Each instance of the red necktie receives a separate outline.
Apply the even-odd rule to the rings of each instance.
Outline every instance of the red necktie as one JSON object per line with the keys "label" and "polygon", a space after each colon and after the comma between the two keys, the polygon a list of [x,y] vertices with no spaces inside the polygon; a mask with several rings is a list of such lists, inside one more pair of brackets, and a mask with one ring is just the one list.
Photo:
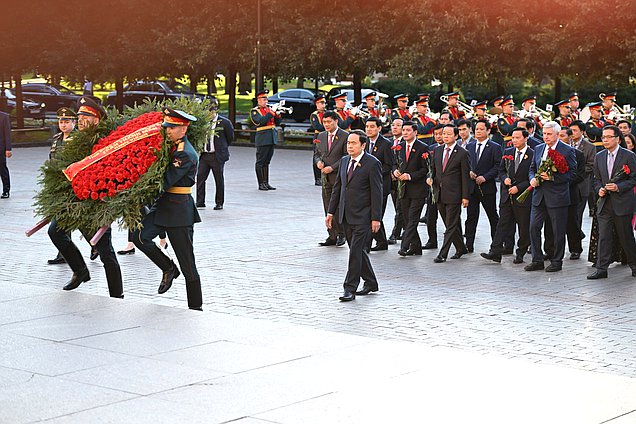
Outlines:
{"label": "red necktie", "polygon": [[409,144],[407,144],[406,147],[407,148],[406,151],[406,160],[408,163],[411,147],[410,149]]}
{"label": "red necktie", "polygon": [[333,138],[333,134],[330,133],[329,135],[328,144],[328,151],[330,151],[332,146]]}
{"label": "red necktie", "polygon": [[442,167],[442,171],[445,171],[446,166],[448,162],[450,154],[450,148],[448,147],[445,148],[445,153],[443,162]]}

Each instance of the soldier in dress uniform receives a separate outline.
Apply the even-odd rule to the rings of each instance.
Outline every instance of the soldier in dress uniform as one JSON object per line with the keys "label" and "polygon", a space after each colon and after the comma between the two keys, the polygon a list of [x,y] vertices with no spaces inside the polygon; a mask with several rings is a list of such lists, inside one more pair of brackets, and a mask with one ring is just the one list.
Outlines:
{"label": "soldier in dress uniform", "polygon": [[[316,106],[316,110],[310,114],[310,126],[313,131],[314,139],[316,138],[319,133],[325,131],[324,126],[322,123],[323,116],[326,110],[326,104],[327,104],[325,95],[321,93],[317,93],[314,98],[314,102]],[[321,186],[321,171],[315,166],[312,155],[312,167],[316,186]],[[314,155],[316,152],[317,144],[314,142]]]}
{"label": "soldier in dress uniform", "polygon": [[276,126],[280,124],[281,117],[277,112],[277,106],[270,108],[267,103],[269,90],[263,90],[256,93],[257,106],[250,110],[250,118],[256,129],[255,139],[256,151],[256,157],[255,170],[257,177],[258,185],[258,189],[264,191],[277,189],[269,184],[269,167],[276,143]]}
{"label": "soldier in dress uniform", "polygon": [[[195,117],[184,112],[166,107],[163,111],[165,120],[162,125],[166,130],[167,140],[172,146],[169,165],[164,175],[163,192],[142,221],[142,228],[135,231],[133,237],[135,246],[163,271],[163,276],[158,290],[159,294],[165,293],[171,286],[174,279],[183,273],[186,281],[188,308],[202,311],[202,296],[200,278],[196,267],[193,249],[193,224],[201,221],[191,194],[195,181],[198,163],[198,154],[188,140],[186,134],[189,124],[196,121]],[[163,231],[167,233],[180,266],[180,270],[176,265],[152,240]]]}
{"label": "soldier in dress uniform", "polygon": [[397,105],[397,109],[392,109],[391,114],[391,120],[400,119],[404,122],[412,120],[412,115],[408,109],[408,105],[409,97],[405,94],[399,94],[394,97]]}
{"label": "soldier in dress uniform", "polygon": [[606,94],[606,95],[602,97],[602,116],[605,121],[608,125],[614,125],[615,123],[612,114],[614,107],[616,99],[616,92]]}
{"label": "soldier in dress uniform", "polygon": [[522,107],[525,112],[526,116],[523,117],[531,119],[534,121],[536,131],[540,132],[543,127],[540,117],[538,113],[535,108],[536,106],[536,95],[532,95],[527,97],[522,100]]}
{"label": "soldier in dress uniform", "polygon": [[562,100],[554,104],[559,109],[559,114],[554,120],[563,128],[567,128],[571,125],[574,120],[571,114],[571,108],[569,100]]}
{"label": "soldier in dress uniform", "polygon": [[[62,289],[67,290],[72,290],[78,287],[82,283],[90,280],[90,274],[80,251],[70,238],[70,234],[58,227],[56,219],[53,218],[48,230],[48,234],[54,244],[58,249],[73,272],[72,278]],[[93,248],[95,250],[91,254],[91,259],[95,259],[98,255],[104,266],[110,297],[123,298],[123,287],[121,270],[112,245],[111,229],[109,228]],[[78,101],[78,130],[83,131],[93,131],[102,119],[106,117],[106,111],[90,97],[83,96]],[[89,241],[98,229],[80,229],[85,239]]]}
{"label": "soldier in dress uniform", "polygon": [[572,92],[569,97],[568,99],[569,99],[571,109],[571,113],[573,120],[578,120],[579,118],[580,111],[579,107],[580,105],[579,96],[577,92]]}
{"label": "soldier in dress uniform", "polygon": [[486,116],[487,106],[488,101],[484,100],[485,101],[479,101],[475,104],[473,106],[473,111],[474,113],[471,119],[471,127],[474,127],[475,123],[481,120],[488,120]]}
{"label": "soldier in dress uniform", "polygon": [[448,97],[448,101],[447,105],[443,110],[451,113],[452,120],[456,122],[460,120],[460,119],[464,119],[466,114],[463,110],[459,108],[458,103],[460,94],[457,92],[453,92],[445,95]]}
{"label": "soldier in dress uniform", "polygon": [[[501,104],[504,100],[504,96],[498,96],[491,101],[492,105],[488,113],[494,116],[499,116],[502,112]],[[498,133],[497,124],[496,120],[491,123],[491,134],[494,141]]]}
{"label": "soldier in dress uniform", "polygon": [[[77,115],[72,109],[64,107],[57,110],[58,128],[61,130],[52,137],[49,155],[49,160],[54,160],[59,153],[63,150],[65,145],[71,138],[76,125]],[[57,256],[53,259],[48,259],[47,264],[61,264],[66,262],[63,256],[62,256],[58,250]],[[70,232],[67,236],[71,237]]]}
{"label": "soldier in dress uniform", "polygon": [[333,97],[335,104],[335,111],[338,116],[338,127],[348,132],[351,130],[351,126],[356,119],[356,117],[351,114],[349,110],[345,110],[347,97],[345,93],[341,93]]}
{"label": "soldier in dress uniform", "polygon": [[601,139],[602,135],[602,128],[607,125],[607,121],[603,118],[602,103],[600,102],[593,102],[586,105],[589,109],[590,113],[590,119],[585,123],[586,127],[586,135],[588,139],[596,148],[598,153],[604,149]]}
{"label": "soldier in dress uniform", "polygon": [[514,102],[512,96],[508,94],[502,101],[500,105],[502,112],[497,121],[497,125],[496,132],[492,136],[493,141],[497,142],[502,148],[506,148],[508,142],[512,141],[512,132],[516,126],[517,119],[513,116],[514,108]]}
{"label": "soldier in dress uniform", "polygon": [[417,139],[421,141],[430,147],[435,144],[433,136],[433,129],[438,123],[428,115],[429,111],[428,106],[428,96],[425,97],[421,97],[415,102],[417,107],[417,112],[413,119],[417,126]]}
{"label": "soldier in dress uniform", "polygon": [[362,106],[362,110],[369,113],[370,117],[380,117],[380,113],[376,105],[376,98],[377,94],[374,90],[362,98],[366,103]]}

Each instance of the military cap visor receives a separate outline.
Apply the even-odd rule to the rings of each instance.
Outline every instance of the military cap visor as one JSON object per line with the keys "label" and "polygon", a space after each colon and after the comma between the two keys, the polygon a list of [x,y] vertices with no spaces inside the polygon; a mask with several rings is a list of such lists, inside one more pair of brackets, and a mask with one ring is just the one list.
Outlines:
{"label": "military cap visor", "polygon": [[347,95],[345,93],[341,93],[341,94],[336,95],[332,98],[335,100],[337,100],[346,99]]}
{"label": "military cap visor", "polygon": [[75,119],[77,118],[77,114],[71,109],[70,108],[62,107],[57,110],[56,114],[58,119]]}
{"label": "military cap visor", "polygon": [[427,98],[421,98],[414,102],[418,105],[420,105],[425,104],[423,105],[428,105],[429,101],[429,99]]}
{"label": "military cap visor", "polygon": [[556,103],[555,102],[555,106],[562,107],[569,107],[570,105],[570,104],[569,100],[562,100]]}
{"label": "military cap visor", "polygon": [[600,110],[602,107],[602,102],[592,102],[585,105],[591,110]]}
{"label": "military cap visor", "polygon": [[269,90],[265,89],[267,90],[262,90],[256,93],[255,97],[256,99],[264,97],[267,97],[269,93]]}
{"label": "military cap visor", "polygon": [[402,100],[408,100],[408,96],[405,94],[402,93],[395,96],[394,95],[394,99],[399,101]]}
{"label": "military cap visor", "polygon": [[365,99],[372,98],[370,97],[375,98],[377,93],[373,91],[373,92],[368,93],[368,94],[363,97]]}
{"label": "military cap visor", "polygon": [[522,103],[524,103],[528,101],[536,101],[536,96],[531,96],[524,98],[522,101]]}
{"label": "military cap visor", "polygon": [[104,118],[106,115],[106,113],[102,106],[100,105],[91,98],[86,96],[82,96],[78,101],[78,110],[77,115],[89,116],[93,116],[99,118]]}
{"label": "military cap visor", "polygon": [[164,114],[164,121],[161,126],[165,127],[188,126],[192,122],[196,121],[197,118],[183,111],[169,108],[164,108],[163,112]]}

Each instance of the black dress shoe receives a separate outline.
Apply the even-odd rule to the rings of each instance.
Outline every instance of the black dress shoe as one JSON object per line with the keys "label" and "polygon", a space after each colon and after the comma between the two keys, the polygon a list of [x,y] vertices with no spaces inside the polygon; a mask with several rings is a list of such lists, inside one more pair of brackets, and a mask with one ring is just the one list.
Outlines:
{"label": "black dress shoe", "polygon": [[346,242],[346,240],[345,236],[341,235],[338,235],[335,243],[337,247],[343,246]]}
{"label": "black dress shoe", "polygon": [[72,277],[63,288],[63,290],[73,290],[77,288],[82,283],[90,280],[90,275],[88,269],[84,269],[84,270],[74,273]]}
{"label": "black dress shoe", "polygon": [[597,279],[608,278],[608,274],[606,270],[604,270],[596,269],[594,272],[588,275],[587,274],[587,279],[592,280]]}
{"label": "black dress shoe", "polygon": [[196,208],[206,208],[206,207],[205,203],[197,203],[196,206]]}
{"label": "black dress shoe", "polygon": [[219,204],[218,204],[214,206],[213,210],[221,210],[223,209],[223,205]]}
{"label": "black dress shoe", "polygon": [[422,248],[422,249],[427,250],[433,249],[437,249],[438,245],[435,243],[427,242]]}
{"label": "black dress shoe", "polygon": [[408,252],[407,254],[407,251],[400,249],[398,252],[399,255],[404,257],[407,256]]}
{"label": "black dress shoe", "polygon": [[530,271],[543,270],[544,268],[544,264],[541,262],[531,262],[531,263],[525,266],[524,269],[526,271]]}
{"label": "black dress shoe", "polygon": [[433,261],[435,262],[433,263],[442,263],[446,261],[446,259],[440,256],[436,256],[438,257],[435,257]]}
{"label": "black dress shoe", "polygon": [[392,236],[387,240],[387,244],[392,245],[396,244],[397,242],[396,238],[393,236]]}
{"label": "black dress shoe", "polygon": [[421,248],[419,249],[408,249],[406,253],[407,256],[411,256],[413,255],[420,256],[422,255],[422,251]]}
{"label": "black dress shoe", "polygon": [[164,271],[163,274],[162,280],[158,289],[158,294],[162,294],[169,290],[172,284],[172,281],[180,275],[180,272],[176,265],[173,263],[172,267],[169,271]]}
{"label": "black dress shoe", "polygon": [[352,292],[345,291],[343,295],[344,296],[339,297],[339,300],[345,302],[351,301],[355,299],[355,294],[351,293]]}
{"label": "black dress shoe", "polygon": [[487,252],[489,253],[481,253],[480,256],[486,259],[491,260],[498,263],[501,263],[502,256],[500,254],[496,254],[492,252]]}
{"label": "black dress shoe", "polygon": [[388,250],[388,243],[386,244],[378,244],[375,246],[371,247],[370,251],[377,251]]}
{"label": "black dress shoe", "polygon": [[321,179],[316,179],[315,182],[315,186],[322,186],[322,184]]}
{"label": "black dress shoe", "polygon": [[355,295],[367,295],[371,293],[372,292],[377,292],[378,290],[378,288],[373,288],[367,287],[366,285],[364,286],[363,286],[362,290],[357,291],[356,290]]}
{"label": "black dress shoe", "polygon": [[523,257],[523,256],[518,255],[514,258],[513,263],[516,264],[520,264],[524,262]]}
{"label": "black dress shoe", "polygon": [[549,264],[545,269],[545,272],[554,272],[561,271],[562,269],[562,265],[553,264]]}
{"label": "black dress shoe", "polygon": [[472,253],[474,252],[474,247],[471,245],[466,247],[466,251],[463,253],[461,254]]}
{"label": "black dress shoe", "polygon": [[1,194],[0,197],[0,198],[5,199],[10,197],[9,192],[5,192]]}
{"label": "black dress shoe", "polygon": [[576,252],[572,252],[570,255],[570,260],[576,260],[580,259],[580,253]]}
{"label": "black dress shoe", "polygon": [[191,310],[202,311],[203,311],[202,307],[190,307],[189,309]]}
{"label": "black dress shoe", "polygon": [[129,250],[121,250],[116,253],[119,255],[130,255],[135,253],[135,248],[133,248]]}
{"label": "black dress shoe", "polygon": [[466,250],[456,252],[452,257],[451,255],[451,259],[459,259],[465,254],[466,254],[470,252],[468,249]]}
{"label": "black dress shoe", "polygon": [[61,264],[66,263],[66,261],[63,256],[62,257],[59,253],[58,256],[56,258],[48,260],[47,263],[50,264]]}
{"label": "black dress shoe", "polygon": [[94,261],[99,255],[97,251],[93,249],[92,249],[89,257],[91,261]]}
{"label": "black dress shoe", "polygon": [[330,239],[332,238],[328,238],[323,242],[318,242],[319,246],[331,246],[336,245],[336,240]]}

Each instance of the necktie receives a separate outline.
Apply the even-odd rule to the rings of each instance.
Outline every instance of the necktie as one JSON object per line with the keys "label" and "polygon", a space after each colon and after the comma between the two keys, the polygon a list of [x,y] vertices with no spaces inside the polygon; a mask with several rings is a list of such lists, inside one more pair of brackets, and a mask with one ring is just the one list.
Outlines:
{"label": "necktie", "polygon": [[411,147],[412,145],[407,144],[406,147],[406,161],[408,162],[411,149]]}
{"label": "necktie", "polygon": [[482,143],[477,143],[477,152],[476,150],[477,161],[479,161],[481,152]]}
{"label": "necktie", "polygon": [[450,148],[448,147],[445,148],[445,153],[442,166],[442,171],[445,171],[446,166],[448,162],[450,154]]}
{"label": "necktie", "polygon": [[350,166],[347,173],[347,182],[349,182],[351,180],[356,163],[356,160],[352,159],[351,162]]}
{"label": "necktie", "polygon": [[611,178],[615,159],[614,157],[614,153],[608,153],[607,167],[608,169],[608,177]]}
{"label": "necktie", "polygon": [[328,142],[328,151],[330,151],[332,146],[333,138],[333,134],[330,133],[329,135]]}
{"label": "necktie", "polygon": [[373,152],[374,144],[373,140],[372,142],[371,140],[369,143],[369,152]]}
{"label": "necktie", "polygon": [[515,173],[516,173],[519,166],[521,160],[521,156],[522,152],[521,151],[517,151],[517,155],[516,156],[514,169]]}

